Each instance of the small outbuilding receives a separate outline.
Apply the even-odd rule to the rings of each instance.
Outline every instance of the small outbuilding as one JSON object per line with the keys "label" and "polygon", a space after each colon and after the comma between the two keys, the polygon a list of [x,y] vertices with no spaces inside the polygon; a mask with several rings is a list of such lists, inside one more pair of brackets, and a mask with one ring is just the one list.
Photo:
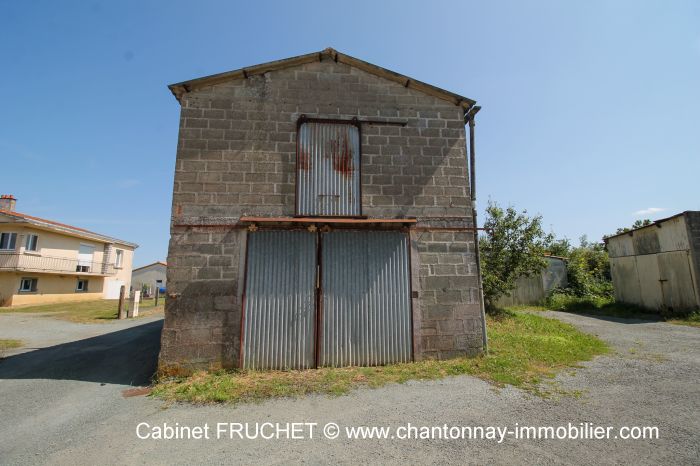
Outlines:
{"label": "small outbuilding", "polygon": [[700,211],[687,211],[656,221],[650,225],[608,237],[604,239],[609,254],[616,301],[634,304],[653,310],[662,311],[669,314],[686,312],[700,307],[700,274]]}
{"label": "small outbuilding", "polygon": [[132,288],[143,293],[144,296],[154,296],[157,289],[162,289],[166,287],[167,279],[166,275],[167,267],[167,262],[158,261],[157,262],[137,268],[132,271]]}
{"label": "small outbuilding", "polygon": [[515,288],[509,295],[501,297],[498,301],[498,306],[531,305],[541,304],[550,292],[556,288],[562,288],[566,287],[568,283],[566,258],[557,256],[548,255],[544,257],[547,265],[540,273],[529,276],[524,276],[517,279]]}

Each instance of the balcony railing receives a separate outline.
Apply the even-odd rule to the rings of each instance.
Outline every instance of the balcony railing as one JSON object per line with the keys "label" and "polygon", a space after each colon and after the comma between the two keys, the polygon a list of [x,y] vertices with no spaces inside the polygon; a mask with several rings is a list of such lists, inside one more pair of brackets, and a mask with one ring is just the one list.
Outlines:
{"label": "balcony railing", "polygon": [[116,273],[114,265],[110,263],[89,261],[56,257],[32,255],[28,254],[8,253],[0,253],[0,270],[25,271],[34,272],[74,274],[99,275],[112,275]]}

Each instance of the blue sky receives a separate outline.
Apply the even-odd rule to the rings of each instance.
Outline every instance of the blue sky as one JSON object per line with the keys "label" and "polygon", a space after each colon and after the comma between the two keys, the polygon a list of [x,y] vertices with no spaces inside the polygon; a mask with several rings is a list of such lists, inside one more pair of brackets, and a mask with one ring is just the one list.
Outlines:
{"label": "blue sky", "polygon": [[[132,2],[0,1],[0,89],[0,192],[14,194],[19,200],[16,210],[73,224],[139,243],[135,263],[139,265],[166,258],[179,107],[166,84],[331,47],[349,54],[478,100],[483,107],[477,121],[478,193],[481,212],[488,199],[543,215],[546,228],[575,240],[584,233],[594,240],[641,217],[660,218],[683,210],[700,210],[700,2],[692,1],[511,1],[412,2],[408,1],[296,2]],[[665,210],[637,215],[650,208]]]}

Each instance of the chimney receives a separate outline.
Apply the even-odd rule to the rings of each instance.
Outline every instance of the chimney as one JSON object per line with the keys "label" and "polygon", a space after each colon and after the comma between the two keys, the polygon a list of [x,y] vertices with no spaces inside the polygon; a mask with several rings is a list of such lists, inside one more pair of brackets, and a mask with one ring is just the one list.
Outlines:
{"label": "chimney", "polygon": [[0,196],[0,210],[11,211],[15,211],[16,199],[13,195],[9,194],[4,194]]}

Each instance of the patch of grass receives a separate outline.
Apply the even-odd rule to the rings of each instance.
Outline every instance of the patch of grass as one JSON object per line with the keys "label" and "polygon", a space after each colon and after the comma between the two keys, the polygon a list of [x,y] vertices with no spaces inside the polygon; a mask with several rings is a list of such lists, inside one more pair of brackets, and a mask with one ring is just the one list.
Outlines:
{"label": "patch of grass", "polygon": [[[118,300],[97,300],[93,301],[57,303],[6,308],[0,308],[0,313],[37,313],[69,321],[83,323],[106,322],[116,320],[118,311]],[[139,308],[139,317],[149,316],[163,311],[164,300],[159,300],[159,306],[155,307],[155,300],[151,299],[141,301]]]}
{"label": "patch of grass", "polygon": [[700,311],[691,314],[683,318],[673,318],[668,320],[667,322],[678,325],[684,325],[696,327],[700,327]]}
{"label": "patch of grass", "polygon": [[13,339],[0,339],[0,350],[2,350],[16,348],[23,346],[23,342],[21,340]]}
{"label": "patch of grass", "polygon": [[700,311],[692,313],[686,316],[678,316],[668,317],[636,305],[616,302],[612,298],[598,297],[580,297],[563,293],[554,293],[547,298],[545,305],[533,305],[511,306],[506,309],[524,311],[543,311],[550,310],[591,315],[657,321],[665,321],[673,324],[700,327]]}
{"label": "patch of grass", "polygon": [[20,347],[24,344],[21,340],[13,339],[0,339],[0,359],[4,358],[7,350]]}
{"label": "patch of grass", "polygon": [[494,312],[501,312],[502,310],[511,311],[546,311],[550,310],[546,306],[538,305],[515,305],[511,306],[508,306],[502,309],[491,310],[487,311],[491,313]]}
{"label": "patch of grass", "polygon": [[513,385],[547,397],[547,390],[539,385],[542,380],[553,378],[561,368],[576,367],[579,363],[610,350],[605,343],[594,336],[582,333],[569,324],[536,315],[504,311],[487,317],[489,333],[489,355],[472,358],[461,358],[441,361],[431,360],[412,363],[373,367],[323,368],[300,371],[229,371],[199,372],[189,377],[164,378],[155,385],[152,394],[167,400],[200,403],[222,402],[229,403],[248,402],[279,397],[297,397],[313,393],[340,395],[359,387],[377,388],[392,383],[403,383],[409,380],[430,380],[465,374],[477,376],[498,386]]}

